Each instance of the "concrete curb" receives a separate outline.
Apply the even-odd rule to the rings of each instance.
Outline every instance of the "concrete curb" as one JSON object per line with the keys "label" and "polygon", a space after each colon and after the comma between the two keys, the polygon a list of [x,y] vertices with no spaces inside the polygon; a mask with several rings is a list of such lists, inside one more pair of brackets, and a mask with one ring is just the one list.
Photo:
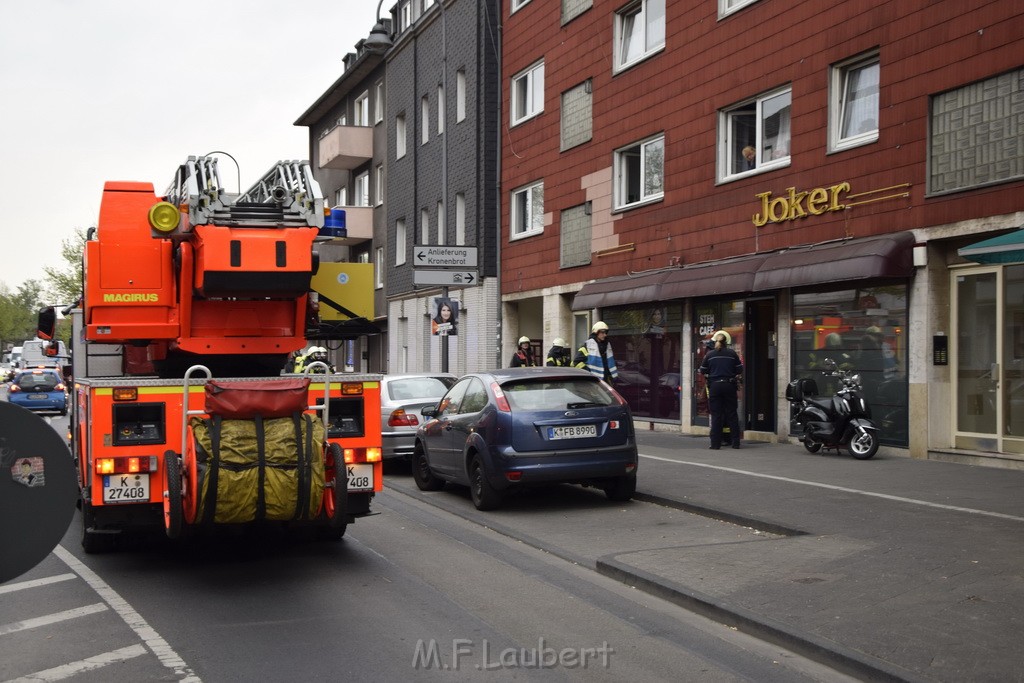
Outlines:
{"label": "concrete curb", "polygon": [[598,573],[677,605],[689,611],[707,617],[760,639],[777,645],[861,680],[894,683],[929,683],[930,679],[919,677],[913,672],[845,647],[836,642],[799,632],[769,618],[741,608],[733,607],[702,594],[630,566],[616,559],[623,553],[598,558],[596,565]]}

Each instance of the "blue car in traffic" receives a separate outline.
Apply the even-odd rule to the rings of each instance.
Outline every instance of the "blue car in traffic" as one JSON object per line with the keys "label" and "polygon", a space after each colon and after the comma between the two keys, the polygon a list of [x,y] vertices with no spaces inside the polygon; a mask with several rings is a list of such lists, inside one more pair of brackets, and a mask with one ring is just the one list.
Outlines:
{"label": "blue car in traffic", "polygon": [[59,412],[62,416],[68,413],[68,397],[63,379],[55,370],[39,368],[17,372],[8,388],[8,402],[33,411],[42,411]]}

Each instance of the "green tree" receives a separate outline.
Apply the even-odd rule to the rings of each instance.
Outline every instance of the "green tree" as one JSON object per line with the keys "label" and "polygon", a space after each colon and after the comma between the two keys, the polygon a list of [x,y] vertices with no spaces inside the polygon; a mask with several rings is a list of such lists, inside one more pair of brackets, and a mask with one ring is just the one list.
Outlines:
{"label": "green tree", "polygon": [[[60,268],[45,266],[43,270],[47,277],[47,286],[46,290],[50,305],[62,308],[78,301],[83,291],[83,282],[82,263],[87,231],[82,228],[76,228],[70,238],[61,241],[61,256],[66,264]],[[70,320],[58,320],[56,337],[70,344],[71,328]]]}
{"label": "green tree", "polygon": [[61,241],[61,256],[66,265],[59,268],[45,266],[43,270],[47,277],[47,294],[54,305],[65,306],[76,302],[83,292],[82,261],[86,237],[86,229],[77,228],[71,237]]}
{"label": "green tree", "polygon": [[13,294],[6,284],[0,283],[0,347],[4,352],[26,340],[36,338],[37,312],[43,305],[43,288],[41,283],[35,280],[27,280]]}

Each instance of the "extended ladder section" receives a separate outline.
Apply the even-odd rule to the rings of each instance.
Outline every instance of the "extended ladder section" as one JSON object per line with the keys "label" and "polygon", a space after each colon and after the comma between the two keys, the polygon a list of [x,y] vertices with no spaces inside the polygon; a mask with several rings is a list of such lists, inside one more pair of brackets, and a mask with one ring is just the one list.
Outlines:
{"label": "extended ladder section", "polygon": [[270,227],[324,227],[324,201],[321,189],[306,161],[279,161],[254,185],[237,197],[228,194],[221,183],[216,158],[203,156],[197,157],[190,156],[185,164],[181,165],[166,193],[168,201],[180,207],[187,206],[190,226],[212,224],[227,226]]}

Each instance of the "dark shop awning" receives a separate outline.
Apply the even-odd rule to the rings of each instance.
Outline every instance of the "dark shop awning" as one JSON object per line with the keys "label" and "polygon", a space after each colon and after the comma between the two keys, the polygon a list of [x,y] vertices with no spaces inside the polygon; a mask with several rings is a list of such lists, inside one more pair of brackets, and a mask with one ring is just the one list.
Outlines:
{"label": "dark shop awning", "polygon": [[958,253],[961,257],[978,263],[989,264],[999,264],[1024,262],[1024,229],[1018,229],[1012,232],[985,240],[959,249]]}
{"label": "dark shop awning", "polygon": [[754,291],[761,291],[873,278],[908,278],[914,273],[912,248],[915,242],[912,232],[901,232],[884,236],[804,247],[795,247],[771,254],[755,275]]}
{"label": "dark shop awning", "polygon": [[585,310],[595,308],[626,305],[637,303],[656,301],[660,299],[660,285],[670,272],[661,272],[632,276],[620,276],[586,284],[575,296],[572,306],[573,310]]}
{"label": "dark shop awning", "polygon": [[616,277],[585,284],[577,294],[572,305],[573,311],[639,303],[730,294],[746,294],[780,289],[877,278],[909,278],[914,272],[912,249],[916,241],[911,232],[900,232],[882,236],[790,248],[781,251],[695,265],[634,277]]}

